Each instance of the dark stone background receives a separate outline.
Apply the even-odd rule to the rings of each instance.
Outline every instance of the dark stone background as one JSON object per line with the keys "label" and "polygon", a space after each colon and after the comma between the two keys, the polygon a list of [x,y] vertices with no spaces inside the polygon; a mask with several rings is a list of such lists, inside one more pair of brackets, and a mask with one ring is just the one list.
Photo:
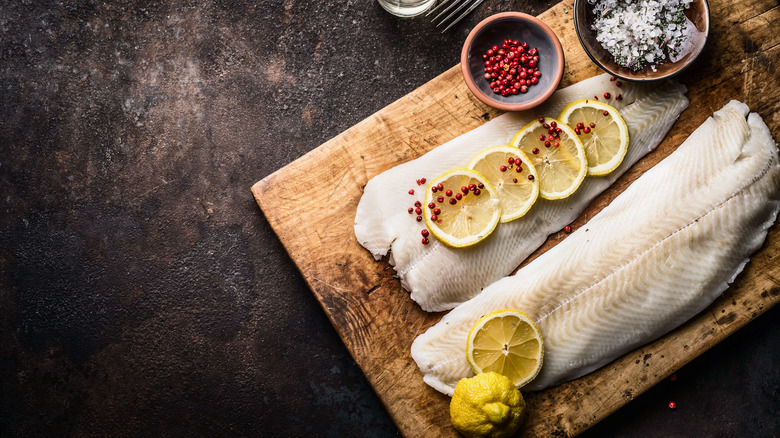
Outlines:
{"label": "dark stone background", "polygon": [[[488,0],[456,28],[442,36],[426,19],[401,20],[386,14],[373,0],[285,1],[76,1],[25,0],[0,2],[0,240],[0,436],[397,436],[398,431],[342,344],[250,195],[251,185],[456,64],[463,39],[476,22],[493,13],[516,9],[536,14],[553,5],[553,0],[508,1]],[[778,309],[774,309],[678,372],[678,381],[660,384],[588,432],[585,436],[777,436],[780,388]],[[665,406],[671,399],[679,404],[675,412]]]}

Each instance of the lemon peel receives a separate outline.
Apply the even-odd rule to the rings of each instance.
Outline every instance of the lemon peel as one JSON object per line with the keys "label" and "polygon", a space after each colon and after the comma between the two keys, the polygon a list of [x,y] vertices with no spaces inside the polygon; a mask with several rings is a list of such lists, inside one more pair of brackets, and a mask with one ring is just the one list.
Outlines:
{"label": "lemon peel", "polygon": [[480,437],[502,438],[512,436],[517,430],[524,420],[526,403],[517,387],[507,377],[494,372],[487,372],[468,378],[461,379],[456,386],[450,405],[450,416],[453,427],[467,438]]}

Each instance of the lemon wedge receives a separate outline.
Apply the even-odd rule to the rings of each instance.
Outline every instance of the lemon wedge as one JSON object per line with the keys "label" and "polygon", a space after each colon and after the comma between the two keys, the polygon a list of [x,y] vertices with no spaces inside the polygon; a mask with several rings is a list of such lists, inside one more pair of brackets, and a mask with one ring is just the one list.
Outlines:
{"label": "lemon wedge", "polygon": [[565,198],[573,194],[583,181],[588,167],[585,151],[583,145],[571,128],[565,124],[551,118],[541,118],[528,124],[517,133],[512,140],[511,144],[526,153],[539,175],[540,196],[545,199],[552,200]]}
{"label": "lemon wedge", "polygon": [[526,154],[515,147],[510,145],[502,145],[485,149],[473,158],[467,167],[476,170],[485,176],[498,193],[501,212],[500,222],[507,222],[523,216],[531,207],[537,199],[539,192],[538,176],[534,167],[531,163]]}
{"label": "lemon wedge", "polygon": [[495,228],[501,216],[498,194],[485,176],[474,170],[466,168],[457,168],[447,172],[432,180],[427,188],[425,196],[425,222],[432,235],[447,245],[458,248],[472,245],[486,238]]}
{"label": "lemon wedge", "polygon": [[540,330],[527,314],[514,309],[504,309],[486,315],[479,319],[470,331],[467,340],[467,359],[472,369],[476,374],[493,371],[508,377],[519,389],[537,376],[542,366],[544,349]]}
{"label": "lemon wedge", "polygon": [[629,142],[629,133],[625,122],[617,109],[611,106],[600,102],[583,99],[565,106],[558,119],[573,129],[583,143],[588,163],[588,175],[599,176],[608,174],[617,168],[622,161],[627,151]]}

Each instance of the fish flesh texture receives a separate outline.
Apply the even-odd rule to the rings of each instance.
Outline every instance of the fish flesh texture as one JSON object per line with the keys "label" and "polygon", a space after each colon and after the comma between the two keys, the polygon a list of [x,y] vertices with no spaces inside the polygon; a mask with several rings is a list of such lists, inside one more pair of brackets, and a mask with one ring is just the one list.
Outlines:
{"label": "fish flesh texture", "polygon": [[780,209],[780,169],[777,146],[762,119],[744,104],[733,100],[703,123],[675,152],[645,173],[600,212],[563,241],[512,275],[495,282],[474,298],[458,306],[415,340],[410,350],[428,385],[450,396],[459,379],[472,375],[465,353],[467,333],[480,316],[499,309],[512,308],[525,312],[540,326],[545,350],[541,372],[525,389],[538,390],[585,375],[624,354],[663,335],[703,310],[729,286],[764,240]]}
{"label": "fish flesh texture", "polygon": [[[478,294],[484,287],[514,271],[524,259],[543,243],[549,235],[560,230],[576,218],[596,196],[608,187],[633,164],[659,144],[679,115],[688,105],[684,86],[671,81],[661,86],[628,82],[618,88],[606,73],[583,81],[558,91],[543,105],[533,110],[504,114],[434,149],[421,157],[390,169],[374,177],[367,183],[357,209],[354,228],[357,240],[378,259],[390,252],[389,262],[394,266],[403,286],[423,310],[432,312],[448,310]],[[620,166],[613,172],[603,177],[586,177],[574,195],[563,200],[549,201],[540,198],[526,215],[511,222],[499,224],[492,234],[478,244],[467,248],[452,249],[434,238],[428,245],[421,245],[420,232],[425,226],[406,211],[416,199],[422,201],[424,188],[418,188],[413,196],[408,195],[409,187],[416,188],[416,180],[424,176],[429,180],[450,169],[466,165],[474,155],[487,147],[509,143],[516,132],[537,117],[556,117],[566,104],[608,91],[612,97],[608,102],[620,111],[629,128],[630,142],[626,156]],[[623,99],[615,100],[619,93]]]}
{"label": "fish flesh texture", "polygon": [[[551,234],[560,230],[580,215],[592,200],[642,157],[656,147],[688,104],[684,86],[674,82],[657,85],[626,83],[619,87],[605,74],[588,79],[556,92],[545,104],[533,110],[502,115],[434,149],[421,157],[390,169],[374,177],[367,183],[357,209],[354,228],[357,240],[379,260],[390,251],[389,262],[394,266],[403,286],[423,310],[431,312],[448,310],[478,294],[486,286],[513,272]],[[415,220],[416,215],[406,212],[416,200],[423,201],[424,187],[416,186],[416,180],[424,177],[429,180],[450,169],[467,165],[472,157],[487,147],[509,143],[514,134],[531,121],[541,116],[556,117],[565,105],[580,99],[590,98],[607,91],[613,96],[606,102],[619,109],[629,129],[630,141],[627,154],[619,167],[608,175],[600,177],[587,177],[573,195],[563,200],[548,201],[540,198],[524,217],[500,225],[484,241],[470,247],[453,249],[432,238],[429,245],[422,245],[420,233],[426,224]],[[409,188],[415,188],[415,196],[409,196]],[[619,93],[623,99],[615,100]]]}
{"label": "fish flesh texture", "polygon": [[777,147],[762,119],[741,103],[732,101],[701,125],[674,153],[643,175],[597,215],[564,240],[513,275],[497,281],[473,299],[458,306],[412,343],[412,355],[429,385],[450,396],[458,380],[472,374],[465,356],[466,335],[480,316],[499,309],[515,308],[525,312],[538,324],[544,339],[545,353],[542,371],[525,389],[537,390],[585,375],[625,353],[668,332],[708,306],[728,286],[747,263],[749,255],[760,247],[780,208],[780,170]]}

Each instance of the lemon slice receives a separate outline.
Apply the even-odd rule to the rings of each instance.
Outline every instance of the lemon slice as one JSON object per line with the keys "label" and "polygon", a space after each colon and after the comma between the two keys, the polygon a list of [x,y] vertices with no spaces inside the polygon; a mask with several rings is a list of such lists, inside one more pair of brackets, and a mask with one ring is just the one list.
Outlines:
{"label": "lemon slice", "polygon": [[474,170],[466,168],[457,168],[447,172],[432,180],[428,186],[425,196],[425,222],[432,235],[449,246],[458,248],[472,245],[486,238],[495,228],[501,216],[498,194],[485,176]]}
{"label": "lemon slice", "polygon": [[558,118],[561,122],[565,123],[577,133],[585,148],[588,165],[588,175],[598,176],[608,174],[618,167],[626,154],[629,142],[629,133],[625,122],[617,109],[609,105],[598,102],[583,99],[572,103],[566,106]]}
{"label": "lemon slice", "polygon": [[584,179],[588,167],[585,150],[579,138],[570,127],[552,118],[541,118],[528,124],[517,133],[512,140],[511,144],[526,153],[539,175],[540,196],[545,199],[552,200],[565,198],[574,193]]}
{"label": "lemon slice", "polygon": [[467,340],[467,360],[476,374],[493,371],[506,376],[519,388],[525,385],[536,377],[542,366],[544,349],[542,337],[539,329],[529,316],[524,313],[514,309],[504,309],[486,315],[479,319],[470,331]]}
{"label": "lemon slice", "polygon": [[537,199],[539,191],[538,176],[534,167],[526,155],[516,147],[508,145],[503,145],[485,149],[474,157],[468,165],[468,168],[476,170],[485,176],[498,193],[501,212],[500,222],[507,222],[523,216],[531,207]]}

